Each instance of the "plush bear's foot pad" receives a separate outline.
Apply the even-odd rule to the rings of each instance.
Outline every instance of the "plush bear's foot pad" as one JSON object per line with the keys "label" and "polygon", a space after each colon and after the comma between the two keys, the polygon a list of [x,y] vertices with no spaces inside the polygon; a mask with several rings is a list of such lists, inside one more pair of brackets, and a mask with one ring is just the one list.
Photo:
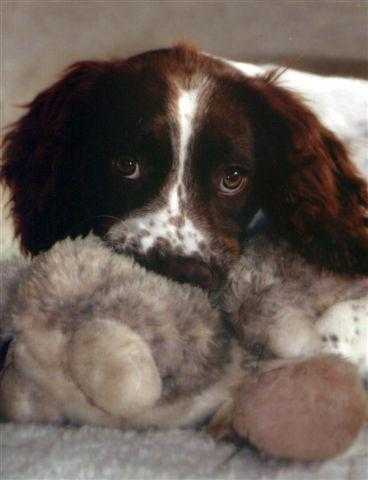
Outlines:
{"label": "plush bear's foot pad", "polygon": [[297,460],[319,460],[337,455],[348,448],[367,419],[367,397],[356,368],[345,360],[336,356],[320,356],[307,359],[282,362],[277,366],[262,373],[244,386],[240,392],[236,406],[233,425],[237,433],[248,440],[260,450],[272,456]]}
{"label": "plush bear's foot pad", "polygon": [[91,402],[109,414],[125,417],[136,413],[155,404],[160,397],[162,388],[160,376],[148,345],[140,336],[128,327],[109,320],[100,320],[86,323],[74,333],[69,364],[72,376],[74,380]]}

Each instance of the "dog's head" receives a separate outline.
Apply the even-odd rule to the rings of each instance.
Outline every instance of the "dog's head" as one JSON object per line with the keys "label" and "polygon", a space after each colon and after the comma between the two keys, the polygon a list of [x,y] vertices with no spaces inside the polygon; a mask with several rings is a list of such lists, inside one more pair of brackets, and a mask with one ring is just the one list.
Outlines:
{"label": "dog's head", "polygon": [[62,79],[37,96],[29,106],[28,112],[14,125],[5,138],[2,176],[12,191],[16,228],[24,249],[34,254],[49,247],[58,239],[87,233],[90,229],[106,237],[116,250],[132,253],[146,266],[174,278],[212,287],[238,253],[248,225],[259,208],[267,212],[276,232],[289,239],[300,252],[318,264],[349,273],[368,273],[367,186],[352,165],[343,146],[294,95],[278,86],[271,77],[248,78],[224,62],[202,54],[191,48],[180,46],[174,48],[149,52],[122,61],[78,63],[71,67]]}

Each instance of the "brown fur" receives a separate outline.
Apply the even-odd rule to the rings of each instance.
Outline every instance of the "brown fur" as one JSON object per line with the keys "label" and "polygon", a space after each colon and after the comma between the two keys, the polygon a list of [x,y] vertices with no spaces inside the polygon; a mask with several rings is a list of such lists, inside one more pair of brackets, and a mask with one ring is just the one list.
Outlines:
{"label": "brown fur", "polygon": [[261,140],[259,146],[260,150],[264,152],[260,157],[268,160],[262,166],[263,201],[266,209],[272,216],[279,232],[293,243],[303,255],[319,264],[338,271],[368,273],[368,190],[366,181],[362,178],[349,158],[345,147],[332,133],[322,126],[315,116],[307,109],[295,95],[262,80],[259,84],[260,98],[260,107],[263,111]]}
{"label": "brown fur", "polygon": [[[270,215],[275,230],[313,263],[339,272],[368,274],[367,186],[354,167],[341,143],[295,95],[280,87],[270,78],[247,78],[223,62],[204,55],[192,48],[178,47],[146,53],[129,59],[110,62],[81,62],[71,66],[60,80],[37,96],[28,106],[28,111],[9,131],[5,138],[1,178],[11,189],[16,230],[24,250],[34,254],[47,249],[60,239],[85,234],[91,230],[103,236],[113,224],[123,222],[131,214],[158,204],[175,165],[175,149],[167,132],[175,132],[171,112],[173,94],[178,87],[191,87],[204,77],[209,79],[208,104],[201,106],[193,144],[190,171],[186,179],[192,193],[189,207],[198,225],[213,238],[213,256],[205,259],[213,270],[223,269],[237,256],[249,222],[257,209],[262,208]],[[223,163],[241,163],[248,173],[247,188],[235,197],[221,198],[213,192],[212,183]],[[150,166],[140,185],[131,186],[126,184],[114,166],[122,154],[135,155]],[[196,279],[190,262],[174,263],[179,252],[169,252],[162,244],[157,246],[161,263],[158,271],[165,270],[165,258],[173,264],[167,271],[175,278]],[[145,264],[151,269],[157,267],[156,260]],[[198,263],[201,278],[204,266]]]}

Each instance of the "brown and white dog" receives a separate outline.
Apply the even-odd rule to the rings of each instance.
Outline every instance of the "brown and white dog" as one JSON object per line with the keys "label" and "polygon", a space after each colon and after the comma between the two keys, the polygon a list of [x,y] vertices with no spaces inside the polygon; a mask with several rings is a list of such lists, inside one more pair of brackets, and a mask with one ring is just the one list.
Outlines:
{"label": "brown and white dog", "polygon": [[[46,250],[60,239],[86,234],[91,230],[103,237],[118,252],[128,252],[149,268],[177,280],[212,289],[225,277],[229,283],[221,306],[233,319],[239,337],[253,355],[290,360],[326,353],[341,354],[357,365],[363,378],[368,378],[367,332],[368,312],[368,187],[350,159],[343,144],[327,126],[338,127],[339,122],[346,126],[323,102],[326,96],[333,105],[335,90],[321,92],[317,107],[322,121],[293,92],[278,85],[276,73],[248,76],[239,66],[184,46],[149,52],[122,61],[82,62],[71,67],[63,78],[32,100],[26,114],[11,128],[5,139],[2,178],[11,190],[16,230],[24,250],[33,254]],[[83,285],[90,303],[90,282],[96,290],[92,272],[83,283],[78,280],[95,265],[89,253],[87,269],[80,268],[70,255],[63,261],[50,262],[36,276],[41,282],[34,304],[55,298],[56,317],[59,321],[60,301]],[[145,414],[139,426],[188,425],[204,419],[229,399],[228,376],[225,382],[190,396],[184,410],[153,409]],[[277,240],[274,245],[250,240],[241,250],[259,212],[265,212]],[[178,353],[169,328],[154,352],[171,368]],[[112,389],[97,389],[112,393],[105,398],[117,398],[116,378],[99,374],[105,363],[96,357],[88,344],[87,352],[95,361],[98,381],[111,380]],[[99,270],[93,272],[102,282],[93,299],[104,298],[110,306],[109,281]],[[161,343],[172,349],[173,357],[162,355]],[[336,96],[346,120],[350,114]],[[141,322],[142,331],[158,326]],[[78,406],[83,422],[92,422]],[[69,323],[73,318],[69,303],[66,316]],[[59,290],[60,266],[65,285]],[[35,325],[43,317],[34,309]],[[112,350],[120,359],[120,343]],[[208,381],[208,372],[205,368],[201,380]],[[28,418],[34,419],[34,411],[27,409]],[[304,81],[313,83],[313,75],[304,77]],[[76,294],[76,306],[85,298]],[[25,326],[29,328],[28,302]],[[66,389],[57,387],[58,394],[64,395]],[[118,398],[118,405],[124,407],[124,398]],[[164,325],[168,318],[160,316],[159,321]],[[309,89],[323,87],[319,81]],[[345,274],[356,275],[356,283]],[[88,373],[95,374],[88,361]],[[119,292],[124,282],[115,284]],[[70,410],[69,399],[63,402]],[[297,250],[307,261],[295,254]]]}
{"label": "brown and white dog", "polygon": [[352,274],[368,274],[367,186],[350,160],[343,145],[293,93],[277,85],[275,75],[247,76],[228,62],[208,56],[186,46],[152,51],[121,61],[80,62],[72,66],[59,81],[38,95],[28,106],[28,111],[10,130],[5,138],[2,178],[11,189],[16,230],[24,250],[33,254],[47,249],[59,239],[85,234],[91,230],[108,239],[117,251],[130,252],[146,266],[175,279],[209,288],[216,286],[231,262],[239,254],[241,243],[256,213],[261,210],[266,212],[275,232],[285,238],[309,261],[335,271]]}

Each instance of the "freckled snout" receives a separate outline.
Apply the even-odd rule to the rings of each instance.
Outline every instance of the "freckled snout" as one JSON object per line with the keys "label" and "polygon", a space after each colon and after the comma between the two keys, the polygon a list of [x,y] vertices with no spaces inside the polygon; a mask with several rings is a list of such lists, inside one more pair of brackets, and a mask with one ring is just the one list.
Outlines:
{"label": "freckled snout", "polygon": [[139,263],[148,269],[178,282],[190,284],[208,290],[216,289],[220,286],[221,280],[224,276],[229,260],[224,246],[213,246],[208,240],[206,243],[204,234],[196,230],[190,220],[186,219],[181,227],[159,221],[161,214],[151,215],[148,220],[144,217],[133,217],[116,225],[108,232],[107,241],[115,251],[133,256]]}
{"label": "freckled snout", "polygon": [[187,283],[208,290],[218,289],[224,276],[226,268],[215,261],[215,254],[213,257],[201,258],[200,254],[194,255],[184,255],[180,252],[171,248],[167,240],[161,239],[145,253],[142,252],[136,239],[129,239],[129,241],[125,241],[125,237],[121,237],[119,241],[110,241],[109,243],[116,252],[130,255],[134,257],[136,261],[149,270],[169,278],[180,283]]}
{"label": "freckled snout", "polygon": [[211,250],[209,244],[205,240],[203,233],[197,230],[189,219],[184,217],[180,225],[169,222],[163,211],[148,216],[134,217],[115,225],[108,233],[107,241],[117,252],[131,255],[142,265],[148,269],[181,283],[187,283],[208,290],[216,289],[220,283],[220,268],[214,258],[217,258],[216,252]]}

